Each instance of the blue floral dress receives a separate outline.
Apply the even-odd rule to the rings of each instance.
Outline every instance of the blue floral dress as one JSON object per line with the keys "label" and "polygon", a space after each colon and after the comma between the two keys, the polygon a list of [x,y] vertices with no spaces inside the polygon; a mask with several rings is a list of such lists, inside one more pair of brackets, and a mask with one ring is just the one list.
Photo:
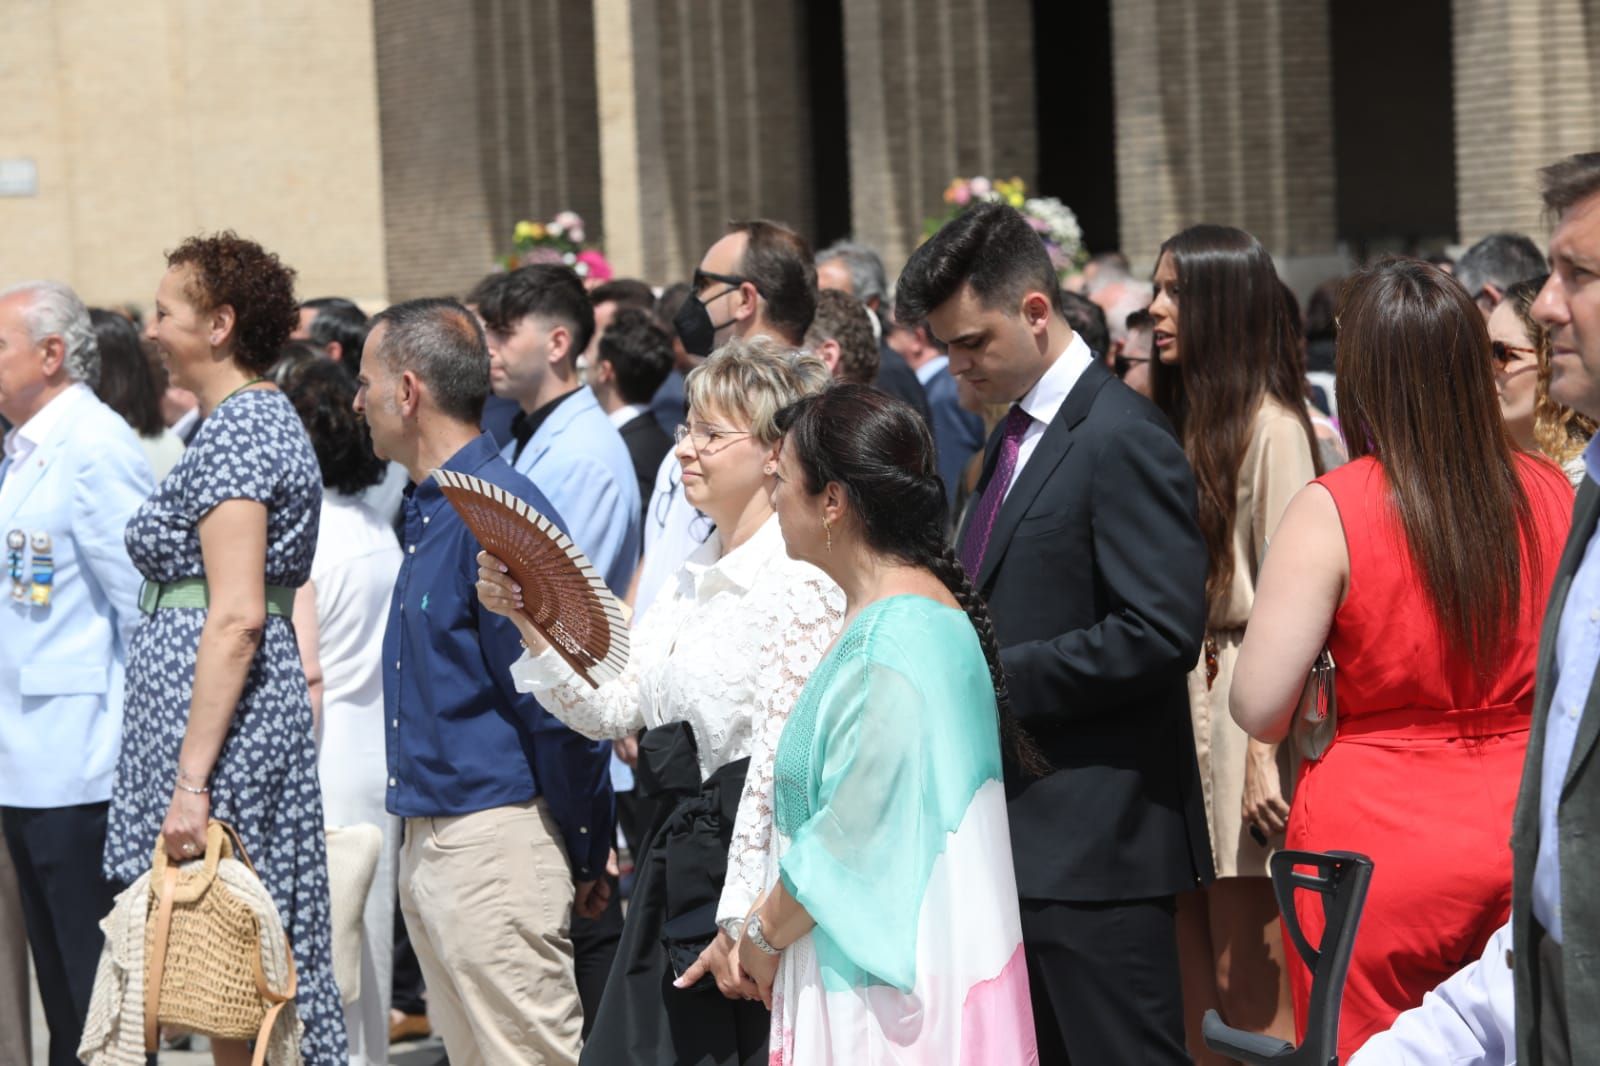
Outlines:
{"label": "blue floral dress", "polygon": [[[312,713],[293,628],[289,618],[271,616],[211,778],[211,815],[234,826],[279,911],[293,948],[299,976],[297,1009],[305,1025],[303,1052],[307,1066],[341,1066],[349,1060],[341,1006],[332,971],[328,875]],[[176,466],[128,524],[125,546],[144,578],[161,584],[204,575],[197,523],[218,504],[230,499],[256,499],[267,507],[266,584],[296,587],[308,580],[317,538],[322,488],[318,463],[302,424],[287,399],[273,389],[240,392],[216,407]],[[171,799],[178,754],[187,724],[198,644],[205,617],[204,609],[166,609],[145,617],[132,640],[127,663],[124,733],[110,811],[104,869],[113,882],[129,884],[147,869]]]}

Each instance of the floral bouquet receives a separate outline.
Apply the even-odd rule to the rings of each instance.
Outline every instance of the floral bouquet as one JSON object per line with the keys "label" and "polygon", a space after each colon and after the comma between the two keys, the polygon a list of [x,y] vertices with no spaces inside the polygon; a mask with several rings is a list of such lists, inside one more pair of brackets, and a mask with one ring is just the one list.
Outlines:
{"label": "floral bouquet", "polygon": [[502,265],[508,270],[538,263],[554,263],[568,265],[586,282],[608,281],[613,275],[613,270],[598,246],[586,245],[583,218],[570,210],[559,213],[547,222],[519,221],[514,228],[512,253],[502,258]]}
{"label": "floral bouquet", "polygon": [[953,179],[942,196],[947,208],[943,214],[929,218],[924,225],[924,239],[933,235],[937,230],[960,214],[973,202],[989,202],[1006,203],[1017,209],[1040,236],[1058,273],[1064,278],[1081,269],[1088,259],[1088,252],[1083,243],[1081,228],[1073,211],[1056,197],[1027,197],[1025,184],[1021,178],[995,181],[983,176]]}

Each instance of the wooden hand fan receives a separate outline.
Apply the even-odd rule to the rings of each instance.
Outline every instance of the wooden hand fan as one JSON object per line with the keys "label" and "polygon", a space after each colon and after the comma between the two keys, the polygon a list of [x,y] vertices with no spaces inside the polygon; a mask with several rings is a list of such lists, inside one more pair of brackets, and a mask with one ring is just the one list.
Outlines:
{"label": "wooden hand fan", "polygon": [[588,559],[557,526],[526,502],[494,484],[458,472],[437,469],[430,472],[447,499],[487,552],[503,561],[524,595],[521,613],[579,675],[595,688],[620,674],[629,658],[629,637],[622,607]]}

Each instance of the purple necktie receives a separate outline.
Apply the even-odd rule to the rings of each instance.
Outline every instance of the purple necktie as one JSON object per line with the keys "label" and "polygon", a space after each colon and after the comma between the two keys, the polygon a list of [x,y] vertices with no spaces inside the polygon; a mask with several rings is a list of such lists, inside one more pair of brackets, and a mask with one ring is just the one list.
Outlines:
{"label": "purple necktie", "polygon": [[1032,417],[1019,406],[1013,406],[1007,416],[995,469],[979,501],[960,551],[961,563],[975,585],[998,514],[1017,467],[1022,438],[1033,421]]}

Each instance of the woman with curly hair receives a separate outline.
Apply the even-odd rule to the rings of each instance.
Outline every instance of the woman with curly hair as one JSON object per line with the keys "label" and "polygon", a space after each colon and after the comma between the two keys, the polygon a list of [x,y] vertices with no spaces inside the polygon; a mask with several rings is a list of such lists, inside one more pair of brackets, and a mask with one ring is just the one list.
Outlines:
{"label": "woman with curly hair", "polygon": [[1549,388],[1552,375],[1548,330],[1531,315],[1532,306],[1547,277],[1543,275],[1511,286],[1488,321],[1500,409],[1513,444],[1524,453],[1542,455],[1560,465],[1575,489],[1586,476],[1581,454],[1596,431],[1595,422],[1550,398]]}
{"label": "woman with curly hair", "polygon": [[[233,825],[277,908],[294,953],[299,982],[295,1008],[304,1026],[302,1052],[308,1066],[340,1066],[349,1060],[340,1002],[332,971],[327,862],[311,703],[291,621],[294,591],[309,578],[318,532],[323,477],[306,432],[289,401],[263,377],[298,321],[292,270],[252,241],[225,233],[189,239],[168,255],[148,332],[168,366],[173,384],[196,394],[204,421],[181,460],[130,522],[125,539],[130,556],[147,581],[143,605],[147,613],[129,647],[123,737],[111,807],[104,867],[111,880],[129,884],[148,868],[155,841],[177,862],[201,857],[209,818]],[[214,1041],[212,1054],[218,1064],[249,1063],[245,1042]]]}

